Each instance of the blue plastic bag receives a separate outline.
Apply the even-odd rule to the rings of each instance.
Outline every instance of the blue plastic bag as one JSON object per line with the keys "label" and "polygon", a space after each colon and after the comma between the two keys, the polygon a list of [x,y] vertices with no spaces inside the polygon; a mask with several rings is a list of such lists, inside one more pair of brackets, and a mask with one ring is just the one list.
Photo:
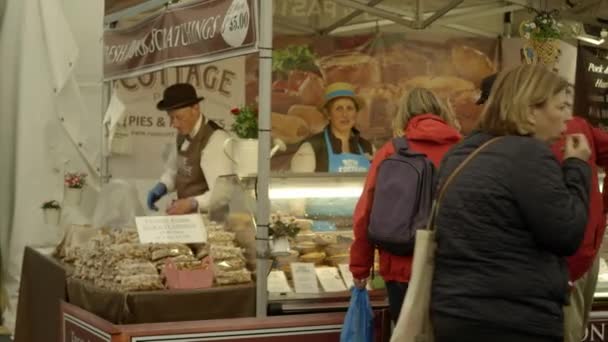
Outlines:
{"label": "blue plastic bag", "polygon": [[373,311],[370,302],[368,293],[366,289],[353,288],[352,291],[350,304],[346,314],[340,337],[340,342],[373,342]]}

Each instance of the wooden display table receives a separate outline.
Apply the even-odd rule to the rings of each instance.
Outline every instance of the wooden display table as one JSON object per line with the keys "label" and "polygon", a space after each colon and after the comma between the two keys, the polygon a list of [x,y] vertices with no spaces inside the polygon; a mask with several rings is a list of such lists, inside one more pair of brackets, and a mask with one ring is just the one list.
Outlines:
{"label": "wooden display table", "polygon": [[[61,341],[68,342],[133,342],[186,341],[191,342],[220,340],[225,341],[276,342],[289,340],[291,342],[330,342],[339,341],[340,332],[345,313],[333,313],[285,316],[261,318],[244,318],[185,322],[115,325],[95,315],[68,303],[61,302]],[[390,328],[390,320],[388,309],[375,310],[375,342],[384,342],[389,340]]]}

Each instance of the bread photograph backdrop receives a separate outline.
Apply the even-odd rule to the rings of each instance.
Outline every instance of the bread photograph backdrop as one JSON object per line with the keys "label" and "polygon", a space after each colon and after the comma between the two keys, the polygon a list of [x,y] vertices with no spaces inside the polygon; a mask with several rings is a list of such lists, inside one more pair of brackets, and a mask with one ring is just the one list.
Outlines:
{"label": "bread photograph backdrop", "polygon": [[[324,128],[328,121],[318,108],[323,102],[324,87],[338,81],[353,83],[357,92],[365,101],[367,106],[359,113],[356,128],[361,131],[362,136],[378,147],[392,137],[391,121],[397,110],[400,98],[414,87],[425,87],[433,90],[441,97],[450,101],[465,135],[472,130],[482,110],[475,103],[479,97],[481,80],[499,69],[498,62],[498,39],[452,37],[441,34],[414,32],[405,34],[378,34],[343,37],[311,36],[275,36],[274,41],[272,88],[272,136],[283,140],[288,146],[287,151],[277,154],[272,160],[272,170],[277,171],[288,170],[291,157],[301,143]],[[258,93],[258,58],[252,55],[248,57],[246,64],[246,103],[256,105]]]}

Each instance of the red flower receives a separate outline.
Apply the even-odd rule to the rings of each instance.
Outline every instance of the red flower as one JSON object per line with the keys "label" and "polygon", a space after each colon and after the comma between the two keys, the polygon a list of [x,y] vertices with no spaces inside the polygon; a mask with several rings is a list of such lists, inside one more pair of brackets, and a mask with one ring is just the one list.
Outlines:
{"label": "red flower", "polygon": [[240,109],[238,108],[233,108],[232,110],[231,108],[231,112],[233,115],[237,115],[240,114]]}

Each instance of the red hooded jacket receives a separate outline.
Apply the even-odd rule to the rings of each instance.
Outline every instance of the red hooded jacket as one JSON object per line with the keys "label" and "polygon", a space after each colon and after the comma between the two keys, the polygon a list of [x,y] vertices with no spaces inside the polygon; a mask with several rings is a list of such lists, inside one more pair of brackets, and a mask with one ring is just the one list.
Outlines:
{"label": "red hooded jacket", "polygon": [[[566,134],[580,133],[584,134],[588,141],[591,149],[591,155],[589,161],[592,170],[592,174],[588,220],[583,242],[575,254],[567,258],[570,275],[570,278],[573,282],[583,276],[589,269],[593,263],[601,246],[605,229],[606,228],[605,205],[608,201],[604,201],[601,193],[599,189],[598,178],[598,166],[604,168],[608,167],[608,133],[598,128],[594,127],[581,117],[575,117],[567,123],[567,129]],[[562,139],[552,146],[554,152],[561,163],[563,156],[564,139]],[[604,199],[607,199],[608,192],[604,192]]]}
{"label": "red hooded jacket", "polygon": [[[369,277],[373,262],[375,246],[366,238],[379,163],[395,153],[394,145],[389,141],[376,152],[366,179],[362,194],[356,206],[353,218],[354,241],[350,251],[350,269],[355,279],[364,279]],[[433,114],[422,114],[414,117],[409,121],[403,135],[408,139],[409,146],[412,150],[423,153],[438,167],[441,160],[451,147],[460,141],[461,137],[460,133],[449,125],[438,116]],[[397,256],[379,249],[379,272],[385,281],[409,282],[412,264],[412,256]]]}

